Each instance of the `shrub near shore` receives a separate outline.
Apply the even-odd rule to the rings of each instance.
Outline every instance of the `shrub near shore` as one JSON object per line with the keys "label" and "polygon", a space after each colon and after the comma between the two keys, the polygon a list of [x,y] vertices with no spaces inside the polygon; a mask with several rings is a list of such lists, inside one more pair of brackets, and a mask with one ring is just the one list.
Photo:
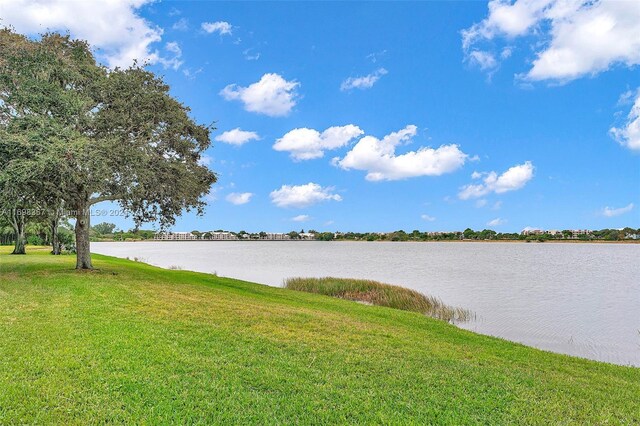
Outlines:
{"label": "shrub near shore", "polygon": [[285,281],[285,288],[295,290],[321,294],[378,306],[382,306],[420,313],[434,318],[454,322],[467,321],[474,316],[469,310],[448,306],[435,297],[425,295],[416,291],[402,287],[370,280],[350,279],[326,277],[324,278],[290,278]]}

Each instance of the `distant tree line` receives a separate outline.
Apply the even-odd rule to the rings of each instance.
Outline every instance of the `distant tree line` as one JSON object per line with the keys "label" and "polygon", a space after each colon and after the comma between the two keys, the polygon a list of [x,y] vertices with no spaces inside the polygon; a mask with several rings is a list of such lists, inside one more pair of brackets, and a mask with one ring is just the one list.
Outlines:
{"label": "distant tree line", "polygon": [[[311,229],[306,234],[313,234],[315,240],[320,241],[438,241],[472,240],[481,241],[501,240],[508,241],[537,241],[568,240],[581,240],[588,241],[593,240],[616,241],[640,239],[640,229],[627,227],[622,229],[612,229],[592,230],[574,237],[574,230],[565,230],[553,233],[543,232],[530,235],[519,233],[500,233],[490,229],[485,229],[478,231],[468,228],[463,231],[443,232],[431,232],[416,230],[409,232],[402,230],[391,232],[324,232]],[[127,232],[120,231],[116,232],[95,232],[96,237],[104,239],[121,240],[152,239],[155,235],[155,231],[141,231],[131,230]],[[219,229],[211,232],[229,232],[241,239],[263,239],[268,234],[264,231],[256,232],[248,232],[244,230],[237,232]],[[293,240],[303,239],[304,229],[300,231],[292,231],[286,234]],[[195,230],[190,233],[207,240],[210,232],[203,232]]]}
{"label": "distant tree line", "polygon": [[[461,232],[423,232],[416,229],[409,233],[402,230],[385,233],[357,233],[353,232],[335,233],[316,233],[316,240],[342,240],[365,241],[440,241],[463,240],[509,240],[532,241],[542,241],[572,239],[573,231],[565,230],[555,234],[545,233],[534,235],[527,235],[520,233],[499,233],[490,229],[485,229],[478,231],[468,228]],[[586,234],[579,235],[574,239],[583,240],[595,240],[618,241],[630,239],[640,239],[640,228],[636,229],[627,227],[623,229],[610,229],[594,230]]]}

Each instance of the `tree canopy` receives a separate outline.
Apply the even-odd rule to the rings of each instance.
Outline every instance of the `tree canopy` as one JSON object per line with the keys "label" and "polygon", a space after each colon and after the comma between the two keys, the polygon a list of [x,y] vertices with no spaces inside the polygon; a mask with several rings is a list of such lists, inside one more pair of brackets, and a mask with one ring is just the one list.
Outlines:
{"label": "tree canopy", "polygon": [[169,88],[160,77],[138,65],[125,69],[109,70],[97,63],[88,43],[58,34],[45,34],[38,40],[32,40],[4,28],[0,33],[0,152],[2,158],[0,184],[17,189],[12,193],[13,201],[4,199],[5,205],[12,205],[28,194],[35,199],[48,205],[63,203],[71,217],[76,220],[77,268],[91,268],[89,237],[91,206],[102,201],[114,201],[138,223],[156,220],[162,227],[171,225],[182,212],[194,209],[201,215],[205,204],[202,199],[216,180],[216,175],[201,163],[202,152],[210,146],[209,127],[198,124],[189,116],[190,110],[170,95]]}

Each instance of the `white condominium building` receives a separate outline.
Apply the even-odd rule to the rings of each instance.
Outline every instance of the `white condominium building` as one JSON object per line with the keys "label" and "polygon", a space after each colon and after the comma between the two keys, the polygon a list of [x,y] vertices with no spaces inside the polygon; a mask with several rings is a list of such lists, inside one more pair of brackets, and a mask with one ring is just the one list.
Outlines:
{"label": "white condominium building", "polygon": [[221,232],[217,232],[211,231],[212,232],[207,232],[203,234],[202,239],[209,240],[238,240],[239,238],[234,234],[230,232],[225,231]]}
{"label": "white condominium building", "polygon": [[193,234],[190,232],[160,232],[155,235],[153,239],[160,240],[198,240],[199,238],[198,236]]}

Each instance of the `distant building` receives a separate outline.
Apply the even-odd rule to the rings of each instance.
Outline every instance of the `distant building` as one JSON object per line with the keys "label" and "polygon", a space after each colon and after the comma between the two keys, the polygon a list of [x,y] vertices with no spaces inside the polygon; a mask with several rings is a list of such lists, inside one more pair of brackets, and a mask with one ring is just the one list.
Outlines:
{"label": "distant building", "polygon": [[190,240],[198,240],[199,237],[190,232],[158,232],[154,237],[155,240],[183,240],[181,241]]}
{"label": "distant building", "polygon": [[230,232],[226,231],[218,232],[214,231],[210,231],[203,234],[203,239],[208,240],[238,240],[239,238],[234,234]]}
{"label": "distant building", "polygon": [[291,238],[288,234],[280,233],[266,233],[266,236],[262,237],[261,238],[261,239],[266,240],[290,240]]}
{"label": "distant building", "polygon": [[[562,231],[556,230],[527,229],[526,229],[521,232],[521,235],[528,236],[533,236],[548,235],[556,237],[557,236],[561,236],[565,234]],[[571,235],[567,237],[570,239],[578,239],[581,235],[585,235],[589,236],[593,234],[591,230],[571,230]]]}
{"label": "distant building", "polygon": [[582,235],[586,235],[588,236],[592,234],[592,231],[590,230],[571,230],[572,235],[571,238],[573,239],[577,239]]}
{"label": "distant building", "polygon": [[459,235],[463,234],[459,231],[436,231],[434,232],[427,232],[426,234],[431,237],[437,237],[447,235]]}
{"label": "distant building", "polygon": [[300,233],[299,235],[301,239],[306,240],[315,240],[315,234],[311,233]]}

